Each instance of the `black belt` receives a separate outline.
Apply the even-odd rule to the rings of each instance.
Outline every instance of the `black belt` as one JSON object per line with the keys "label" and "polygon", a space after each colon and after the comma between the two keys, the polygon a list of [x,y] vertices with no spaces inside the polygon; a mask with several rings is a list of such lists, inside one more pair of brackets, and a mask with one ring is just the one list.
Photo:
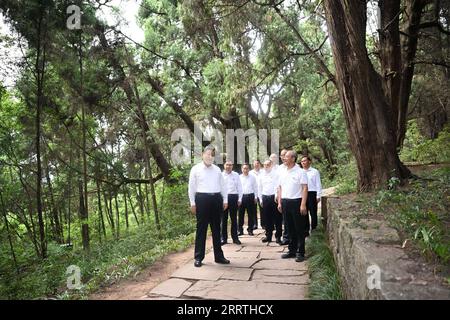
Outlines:
{"label": "black belt", "polygon": [[243,194],[243,196],[254,196],[254,193],[249,193],[251,194]]}
{"label": "black belt", "polygon": [[283,201],[290,202],[298,201],[302,199],[303,198],[290,199],[284,198],[280,199]]}
{"label": "black belt", "polygon": [[272,195],[261,195],[264,197],[273,197],[276,195],[274,194]]}
{"label": "black belt", "polygon": [[207,193],[197,192],[196,195],[203,195],[214,196],[221,195],[221,194],[220,192],[216,193]]}

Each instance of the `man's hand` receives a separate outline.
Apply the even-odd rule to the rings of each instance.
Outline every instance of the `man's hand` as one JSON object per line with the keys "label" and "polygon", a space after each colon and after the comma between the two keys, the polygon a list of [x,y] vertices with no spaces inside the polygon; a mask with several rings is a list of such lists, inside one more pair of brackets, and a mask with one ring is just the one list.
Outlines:
{"label": "man's hand", "polygon": [[322,198],[317,198],[317,203],[320,203],[321,199]]}
{"label": "man's hand", "polygon": [[242,203],[241,201],[238,201],[238,207],[240,207]]}
{"label": "man's hand", "polygon": [[281,214],[282,212],[282,207],[280,202],[277,207],[278,210]]}
{"label": "man's hand", "polygon": [[196,206],[194,205],[192,206],[191,207],[191,213],[196,214]]}
{"label": "man's hand", "polygon": [[223,210],[225,211],[228,207],[228,203],[224,203],[223,206]]}
{"label": "man's hand", "polygon": [[257,199],[255,197],[254,202],[256,205],[257,203]]}
{"label": "man's hand", "polygon": [[300,208],[300,212],[302,216],[303,214],[303,216],[307,214],[307,210],[306,205],[301,205]]}

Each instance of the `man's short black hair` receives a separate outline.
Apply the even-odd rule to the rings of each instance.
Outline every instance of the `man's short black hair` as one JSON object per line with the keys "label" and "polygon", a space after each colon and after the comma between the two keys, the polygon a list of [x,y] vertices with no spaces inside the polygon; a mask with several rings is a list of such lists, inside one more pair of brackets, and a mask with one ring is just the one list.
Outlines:
{"label": "man's short black hair", "polygon": [[301,159],[301,160],[305,158],[306,158],[311,162],[312,162],[311,157],[308,155],[303,155]]}
{"label": "man's short black hair", "polygon": [[211,153],[214,157],[215,155],[215,150],[214,146],[210,145],[209,145],[205,147],[203,151],[203,153],[208,152],[206,151],[211,150]]}

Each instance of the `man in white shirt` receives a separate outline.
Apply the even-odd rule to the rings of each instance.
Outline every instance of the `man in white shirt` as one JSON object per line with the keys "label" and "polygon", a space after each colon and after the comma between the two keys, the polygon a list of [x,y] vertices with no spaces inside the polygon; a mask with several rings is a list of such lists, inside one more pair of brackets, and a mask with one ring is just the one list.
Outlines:
{"label": "man in white shirt", "polygon": [[[288,245],[289,243],[289,233],[286,216],[282,215],[283,231],[281,245]],[[285,169],[286,171],[286,153],[289,151],[286,149],[282,149],[280,153],[280,157],[282,161],[282,164],[277,167],[276,170],[279,177]],[[278,197],[277,195],[275,201],[277,202]]]}
{"label": "man in white shirt", "polygon": [[238,221],[239,227],[239,235],[243,235],[243,231],[244,219],[245,211],[247,211],[248,222],[248,226],[247,230],[249,235],[253,235],[253,231],[255,223],[256,215],[256,209],[257,193],[258,193],[256,180],[254,176],[249,174],[249,164],[242,164],[242,173],[240,177],[243,193],[242,201],[241,205],[239,209],[239,217]]}
{"label": "man in white shirt", "polygon": [[[302,156],[301,162],[303,169],[306,173],[308,178],[308,192],[307,209],[311,217],[311,232],[316,229],[318,221],[317,212],[317,206],[321,199],[321,195],[322,189],[320,175],[319,171],[311,166],[312,162],[310,156]],[[307,225],[307,229],[306,236],[309,236],[310,225],[308,216]]]}
{"label": "man in white shirt", "polygon": [[[263,171],[261,168],[261,164],[260,160],[256,159],[258,160],[254,160],[253,164],[253,168],[250,172],[255,178],[258,184],[259,174]],[[260,204],[260,200],[262,200],[258,198],[257,200],[257,204],[259,209],[260,220],[261,226],[264,230],[265,227],[265,223],[264,218],[262,214],[262,209]],[[254,228],[254,229],[258,229],[258,224],[257,213],[256,216]]]}
{"label": "man in white shirt", "polygon": [[242,185],[238,173],[232,171],[233,167],[233,164],[231,160],[227,160],[224,165],[225,169],[222,174],[224,178],[227,187],[228,199],[228,208],[224,211],[222,220],[221,233],[221,244],[223,245],[227,243],[228,234],[227,230],[228,222],[228,215],[230,215],[231,225],[231,236],[233,243],[237,244],[241,244],[241,243],[238,237],[238,228],[237,215],[238,207],[241,205],[243,193],[242,190]]}
{"label": "man in white shirt", "polygon": [[195,243],[194,262],[195,267],[201,267],[205,254],[205,249],[208,224],[210,225],[212,234],[215,260],[216,263],[229,264],[229,260],[225,259],[221,246],[220,231],[220,223],[222,212],[228,208],[228,199],[225,181],[219,168],[213,164],[214,160],[215,151],[213,147],[207,146],[202,155],[202,162],[193,166],[190,172],[188,190],[189,197],[192,213],[196,213],[197,222],[197,226]]}
{"label": "man in white shirt", "polygon": [[289,240],[288,253],[283,254],[281,258],[287,258],[296,257],[296,262],[301,262],[305,260],[305,240],[307,213],[306,205],[308,194],[308,179],[305,171],[296,165],[297,155],[295,151],[291,150],[286,153],[286,170],[282,171],[279,178],[278,210],[286,216],[289,233]]}
{"label": "man in white shirt", "polygon": [[265,232],[266,237],[262,239],[262,242],[271,242],[273,234],[274,226],[275,224],[275,236],[277,244],[281,244],[282,226],[282,214],[277,211],[277,207],[275,201],[275,197],[278,186],[278,175],[276,171],[272,169],[272,164],[271,160],[266,160],[264,163],[264,168],[259,176],[258,183],[258,197],[262,207],[262,218],[263,216],[266,224]]}

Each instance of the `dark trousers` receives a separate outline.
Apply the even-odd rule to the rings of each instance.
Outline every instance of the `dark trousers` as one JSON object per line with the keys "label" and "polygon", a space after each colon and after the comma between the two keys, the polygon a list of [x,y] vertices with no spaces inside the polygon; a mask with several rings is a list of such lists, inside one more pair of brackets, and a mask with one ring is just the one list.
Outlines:
{"label": "dark trousers", "polygon": [[300,211],[301,199],[282,199],[282,211],[286,214],[289,231],[289,238],[290,242],[288,248],[290,253],[305,255],[305,235],[306,231],[307,215],[301,215]]}
{"label": "dark trousers", "polygon": [[286,214],[284,210],[282,210],[282,215],[283,233],[282,235],[283,239],[281,240],[285,241],[289,241],[289,227],[287,221],[288,220],[286,216]]}
{"label": "dark trousers", "polygon": [[308,191],[307,205],[306,203],[308,212],[311,217],[311,225],[310,224],[309,218],[308,216],[307,222],[306,231],[309,232],[311,226],[311,230],[314,230],[317,226],[318,221],[317,210],[317,192],[315,191],[310,191],[309,193]]}
{"label": "dark trousers", "polygon": [[224,256],[221,246],[220,235],[220,222],[223,209],[223,199],[220,193],[214,194],[197,193],[195,197],[197,225],[195,244],[195,251],[194,256],[196,260],[202,261],[205,256],[205,248],[208,224],[210,226],[212,232],[213,246],[215,259],[223,258]]}
{"label": "dark trousers", "polygon": [[[260,201],[263,200],[258,198],[257,203],[259,209],[260,217],[260,224],[262,228],[265,228],[265,218],[263,212],[263,210],[261,206]],[[256,220],[256,225],[257,223],[257,218]]]}
{"label": "dark trousers", "polygon": [[238,194],[228,194],[228,207],[223,213],[221,229],[221,237],[223,241],[227,241],[228,237],[227,226],[228,228],[228,215],[230,216],[231,224],[231,238],[234,240],[238,240],[238,230],[237,232],[238,224],[237,220],[238,200]]}
{"label": "dark trousers", "polygon": [[306,231],[308,234],[309,230],[310,226],[311,226],[311,230],[313,230],[318,227],[317,226],[317,192],[315,191],[309,191],[308,194],[308,198],[306,201],[306,208],[308,212],[311,217],[311,225],[310,225],[309,221],[309,217],[308,216],[306,227]]}
{"label": "dark trousers", "polygon": [[239,209],[239,220],[238,218],[239,230],[243,234],[244,216],[246,211],[247,211],[248,221],[248,226],[247,230],[248,232],[253,231],[255,222],[256,214],[256,210],[255,197],[253,193],[251,194],[244,194],[243,196],[241,205]]}
{"label": "dark trousers", "polygon": [[273,230],[276,229],[275,236],[276,238],[280,238],[282,235],[282,214],[278,211],[277,206],[275,202],[275,195],[268,196],[264,195],[262,197],[263,204],[262,209],[262,213],[261,218],[264,218],[265,224],[265,232],[267,239],[272,240]]}

